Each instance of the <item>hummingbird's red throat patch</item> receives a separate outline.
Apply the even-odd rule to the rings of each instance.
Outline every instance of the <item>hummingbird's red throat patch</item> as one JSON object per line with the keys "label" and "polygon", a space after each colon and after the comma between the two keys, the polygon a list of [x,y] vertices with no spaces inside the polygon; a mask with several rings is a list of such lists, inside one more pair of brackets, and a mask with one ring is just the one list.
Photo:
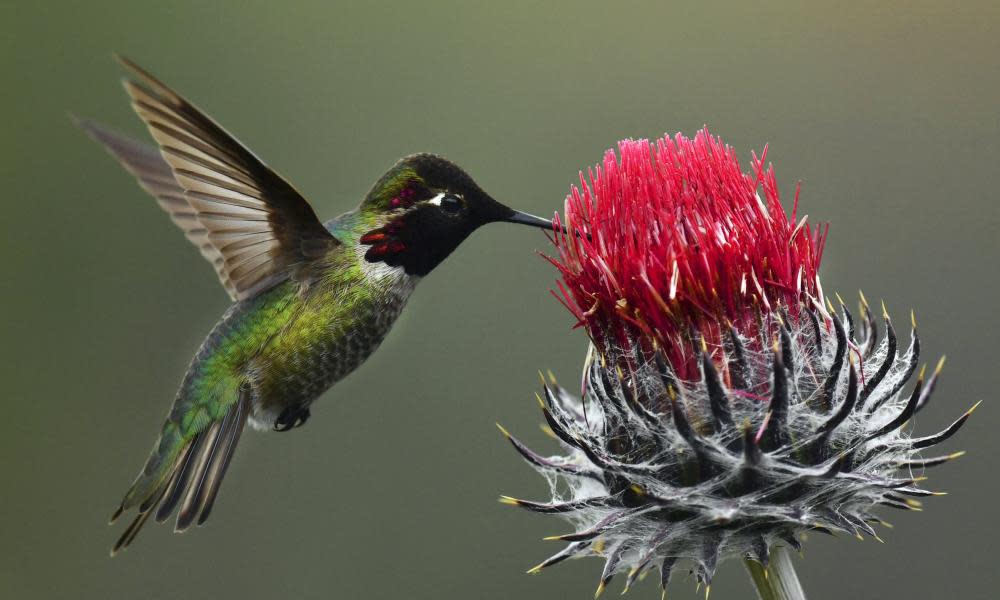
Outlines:
{"label": "hummingbird's red throat patch", "polygon": [[[359,240],[360,244],[371,245],[364,257],[370,262],[384,261],[388,257],[402,253],[407,249],[407,245],[402,241],[400,234],[405,227],[405,223],[402,216],[398,216],[386,224],[363,235]],[[412,181],[402,186],[387,202],[388,207],[391,212],[404,212],[413,207],[422,196],[427,194],[420,182]]]}
{"label": "hummingbird's red throat patch", "polygon": [[404,225],[401,219],[396,219],[379,228],[373,230],[363,235],[359,240],[360,244],[371,245],[364,257],[371,262],[383,261],[390,256],[400,254],[406,250],[406,244],[398,238]]}

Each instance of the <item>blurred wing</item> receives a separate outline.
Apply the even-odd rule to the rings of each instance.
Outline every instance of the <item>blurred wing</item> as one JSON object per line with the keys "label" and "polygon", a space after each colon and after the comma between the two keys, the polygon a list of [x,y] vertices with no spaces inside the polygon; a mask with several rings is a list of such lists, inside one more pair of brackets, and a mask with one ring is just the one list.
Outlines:
{"label": "blurred wing", "polygon": [[162,209],[169,214],[172,221],[182,230],[189,241],[196,246],[204,257],[211,263],[227,292],[233,300],[237,299],[236,290],[224,271],[224,260],[222,255],[208,239],[208,231],[198,220],[196,212],[186,200],[185,191],[176,181],[170,165],[164,161],[157,148],[150,146],[95,123],[78,119],[77,124],[94,140],[100,144],[121,163],[124,168],[135,177],[141,187],[155,198]]}
{"label": "blurred wing", "polygon": [[205,114],[130,61],[120,59],[139,81],[125,80],[125,88],[131,97],[133,107],[159,145],[161,155],[172,171],[175,181],[183,190],[183,196],[205,231],[204,237],[221,258],[220,279],[236,300],[250,297],[290,276],[299,279],[309,277],[309,265],[340,243],[321,223],[308,203],[293,187]]}

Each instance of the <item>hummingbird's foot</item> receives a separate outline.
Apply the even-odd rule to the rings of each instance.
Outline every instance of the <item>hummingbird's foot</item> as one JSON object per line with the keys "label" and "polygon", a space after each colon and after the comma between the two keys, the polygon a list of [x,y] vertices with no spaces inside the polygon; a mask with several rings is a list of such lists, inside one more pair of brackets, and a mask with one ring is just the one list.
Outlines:
{"label": "hummingbird's foot", "polygon": [[296,405],[283,410],[276,421],[274,427],[275,431],[281,432],[285,432],[304,425],[311,415],[310,411],[307,405]]}

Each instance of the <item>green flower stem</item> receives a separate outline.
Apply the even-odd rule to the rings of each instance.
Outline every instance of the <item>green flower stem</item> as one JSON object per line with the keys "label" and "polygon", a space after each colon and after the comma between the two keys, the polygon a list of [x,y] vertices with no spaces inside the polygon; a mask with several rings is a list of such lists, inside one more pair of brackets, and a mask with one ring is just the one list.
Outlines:
{"label": "green flower stem", "polygon": [[770,565],[765,569],[760,563],[746,558],[744,563],[750,575],[759,596],[760,600],[805,600],[806,597],[799,581],[787,550],[783,548],[774,548],[770,555]]}

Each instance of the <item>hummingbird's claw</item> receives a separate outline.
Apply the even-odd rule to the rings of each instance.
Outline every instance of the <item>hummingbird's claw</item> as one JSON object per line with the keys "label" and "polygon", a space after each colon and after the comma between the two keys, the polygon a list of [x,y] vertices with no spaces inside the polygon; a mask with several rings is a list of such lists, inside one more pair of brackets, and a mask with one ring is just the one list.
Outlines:
{"label": "hummingbird's claw", "polygon": [[310,411],[307,405],[296,405],[284,409],[276,421],[274,426],[274,430],[280,432],[285,432],[304,425],[311,415]]}

